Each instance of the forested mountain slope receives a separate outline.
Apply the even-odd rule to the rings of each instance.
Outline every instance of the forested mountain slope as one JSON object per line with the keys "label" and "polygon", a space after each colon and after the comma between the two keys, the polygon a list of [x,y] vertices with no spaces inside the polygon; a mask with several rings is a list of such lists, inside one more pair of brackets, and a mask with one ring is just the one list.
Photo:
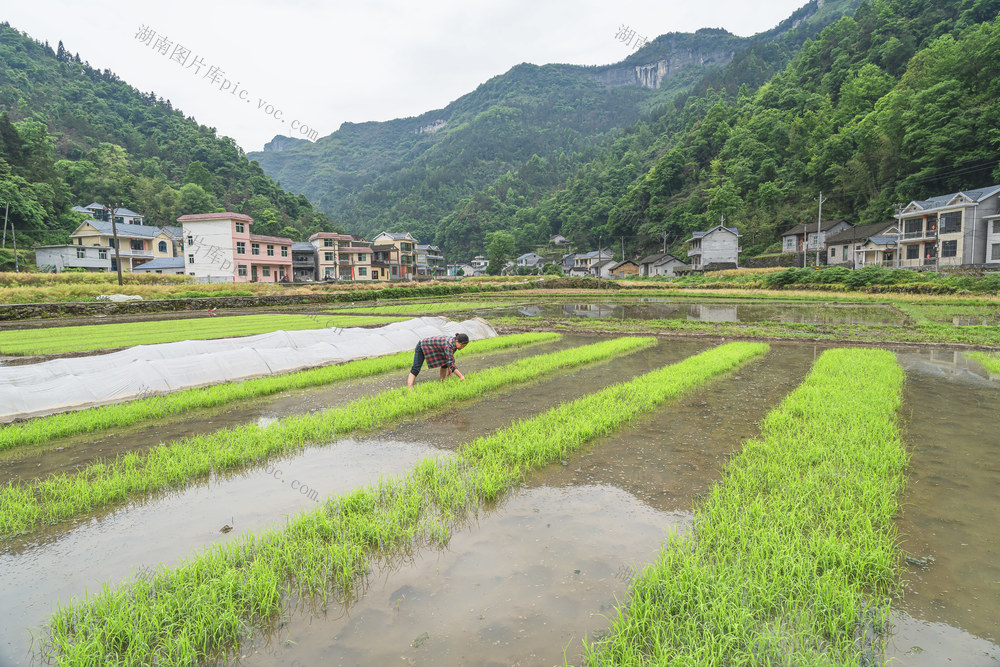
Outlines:
{"label": "forested mountain slope", "polygon": [[313,210],[307,198],[284,191],[228,137],[221,137],[152,93],[141,93],[107,70],[99,71],[64,49],[61,41],[56,51],[4,23],[0,25],[0,196],[11,202],[11,218],[24,235],[24,242],[63,243],[79,218],[68,210],[74,204],[86,205],[105,194],[144,214],[151,225],[175,224],[177,215],[227,209],[253,215],[256,232],[275,234],[286,228],[297,235],[334,227],[324,215]]}
{"label": "forested mountain slope", "polygon": [[[625,190],[655,159],[657,138],[666,132],[680,112],[671,102],[679,92],[749,83],[754,89],[781,68],[805,40],[856,6],[858,0],[811,1],[770,32],[742,39],[722,30],[704,29],[692,34],[672,33],[660,36],[618,64],[599,67],[519,65],[437,112],[381,123],[350,124],[310,145],[299,143],[278,152],[252,153],[266,171],[291,190],[305,193],[320,208],[353,231],[369,234],[380,230],[409,231],[458,255],[481,253],[485,233],[514,227],[525,248],[547,234],[552,225],[538,222],[530,213],[531,206],[558,189],[570,187],[575,174],[590,172],[608,159],[608,150],[639,150],[596,188],[587,187],[589,202],[564,229],[575,237],[590,232]],[[603,192],[618,191],[609,202]]]}
{"label": "forested mountain slope", "polygon": [[[815,197],[824,192],[824,215],[863,223],[886,219],[900,201],[998,182],[998,88],[997,0],[965,0],[939,3],[878,0],[861,6],[853,16],[841,18],[796,51],[790,63],[766,79],[762,75],[782,60],[778,44],[764,42],[741,52],[729,66],[707,76],[693,92],[679,96],[673,108],[651,121],[639,123],[577,170],[554,192],[542,194],[518,173],[507,174],[486,189],[467,198],[441,225],[437,240],[450,245],[488,230],[507,229],[515,233],[519,252],[558,232],[583,245],[624,237],[628,256],[659,247],[664,237],[677,252],[693,230],[709,228],[725,216],[727,225],[740,227],[747,255],[770,247],[782,230],[817,216]],[[755,91],[754,81],[767,81]]]}

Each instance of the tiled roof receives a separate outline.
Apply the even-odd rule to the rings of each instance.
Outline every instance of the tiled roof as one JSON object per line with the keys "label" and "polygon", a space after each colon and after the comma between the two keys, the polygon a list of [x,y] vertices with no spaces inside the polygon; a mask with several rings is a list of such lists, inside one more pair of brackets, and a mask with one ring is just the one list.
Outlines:
{"label": "tiled roof", "polygon": [[317,248],[310,243],[306,242],[294,242],[291,247],[292,251],[305,252],[315,252]]}
{"label": "tiled roof", "polygon": [[637,262],[640,264],[651,264],[659,260],[668,255],[667,253],[655,253],[642,258]]}
{"label": "tiled roof", "polygon": [[[808,223],[802,223],[795,226],[782,234],[781,236],[785,236],[796,235],[806,233],[814,233],[816,230],[816,222],[810,222]],[[827,231],[838,224],[845,222],[843,219],[831,219],[822,221],[821,226],[821,231]]]}
{"label": "tiled roof", "polygon": [[184,268],[185,262],[183,257],[162,257],[151,260],[137,267],[132,270],[154,270],[171,269]]}
{"label": "tiled roof", "polygon": [[213,220],[221,220],[228,219],[250,223],[254,222],[250,216],[233,212],[220,212],[218,213],[196,214],[190,214],[181,216],[176,220],[182,223],[187,222],[191,222]]}
{"label": "tiled roof", "polygon": [[[128,224],[116,224],[118,237],[133,238],[152,238],[164,232],[160,227],[144,225]],[[92,226],[102,235],[113,235],[114,232],[112,223],[93,220],[87,220],[86,223]],[[71,237],[77,235],[72,233]]]}
{"label": "tiled roof", "polygon": [[686,264],[684,261],[666,252],[661,258],[653,262],[653,266],[657,266],[673,261],[679,262],[682,264]]}
{"label": "tiled roof", "polygon": [[886,222],[856,226],[838,233],[828,236],[826,240],[827,244],[835,244],[856,241],[865,239],[875,235],[881,234],[896,224],[895,220]]}
{"label": "tiled roof", "polygon": [[980,188],[967,190],[934,197],[922,201],[916,200],[910,203],[916,205],[923,211],[947,206],[953,199],[959,195],[963,195],[969,198],[973,202],[979,202],[985,197],[1000,191],[1000,184]]}
{"label": "tiled roof", "polygon": [[310,236],[309,239],[311,241],[318,238],[328,238],[349,241],[355,240],[352,236],[344,234],[329,232],[317,232]]}
{"label": "tiled roof", "polygon": [[277,237],[262,235],[250,234],[248,238],[252,241],[261,241],[289,245],[293,243],[292,239],[284,237]]}
{"label": "tiled roof", "polygon": [[164,226],[160,228],[169,236],[173,239],[180,240],[183,236],[183,228],[175,226]]}

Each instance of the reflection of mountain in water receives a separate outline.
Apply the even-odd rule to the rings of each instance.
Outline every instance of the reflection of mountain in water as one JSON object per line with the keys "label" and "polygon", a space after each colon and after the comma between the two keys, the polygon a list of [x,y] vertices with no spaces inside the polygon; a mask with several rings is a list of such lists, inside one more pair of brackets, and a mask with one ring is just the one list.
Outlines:
{"label": "reflection of mountain in water", "polygon": [[687,319],[710,322],[734,322],[739,321],[737,313],[737,305],[733,304],[694,304],[690,306]]}

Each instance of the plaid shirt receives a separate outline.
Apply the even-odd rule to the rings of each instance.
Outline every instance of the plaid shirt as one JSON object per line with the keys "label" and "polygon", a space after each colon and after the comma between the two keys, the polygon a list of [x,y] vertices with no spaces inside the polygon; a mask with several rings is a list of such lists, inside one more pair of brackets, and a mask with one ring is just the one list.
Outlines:
{"label": "plaid shirt", "polygon": [[456,368],[454,354],[456,350],[456,341],[454,337],[442,336],[437,336],[423,339],[420,344],[426,360],[428,368],[434,368],[448,366],[453,372]]}

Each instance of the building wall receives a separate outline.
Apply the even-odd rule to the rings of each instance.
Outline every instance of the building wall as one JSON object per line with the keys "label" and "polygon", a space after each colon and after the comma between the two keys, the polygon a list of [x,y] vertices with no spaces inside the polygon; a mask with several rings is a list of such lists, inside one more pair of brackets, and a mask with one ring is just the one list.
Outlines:
{"label": "building wall", "polygon": [[681,261],[676,259],[672,259],[662,264],[651,267],[651,275],[658,276],[669,276],[671,277],[675,275],[675,269],[680,268],[687,268],[687,265]]}
{"label": "building wall", "polygon": [[[38,247],[35,250],[36,265],[40,268],[44,266],[53,266],[56,272],[60,272],[68,268],[83,268],[89,271],[110,271],[113,249],[90,245],[60,245],[62,246]],[[78,257],[80,250],[85,254],[83,258]],[[103,251],[106,257],[102,259],[99,254]]]}
{"label": "building wall", "polygon": [[702,267],[716,263],[737,263],[738,257],[738,238],[731,233],[720,230],[715,230],[701,238],[701,259],[699,263]]}
{"label": "building wall", "polygon": [[[233,222],[229,219],[212,219],[200,221],[186,221],[182,223],[184,244],[185,274],[200,278],[228,278],[237,282],[246,282],[250,279],[246,276],[237,276],[240,266],[245,267],[248,275],[250,260],[248,243],[244,254],[236,255]],[[249,235],[245,233],[238,235],[241,241]]]}
{"label": "building wall", "polygon": [[1000,265],[1000,219],[995,219],[988,222],[986,246],[986,263]]}

